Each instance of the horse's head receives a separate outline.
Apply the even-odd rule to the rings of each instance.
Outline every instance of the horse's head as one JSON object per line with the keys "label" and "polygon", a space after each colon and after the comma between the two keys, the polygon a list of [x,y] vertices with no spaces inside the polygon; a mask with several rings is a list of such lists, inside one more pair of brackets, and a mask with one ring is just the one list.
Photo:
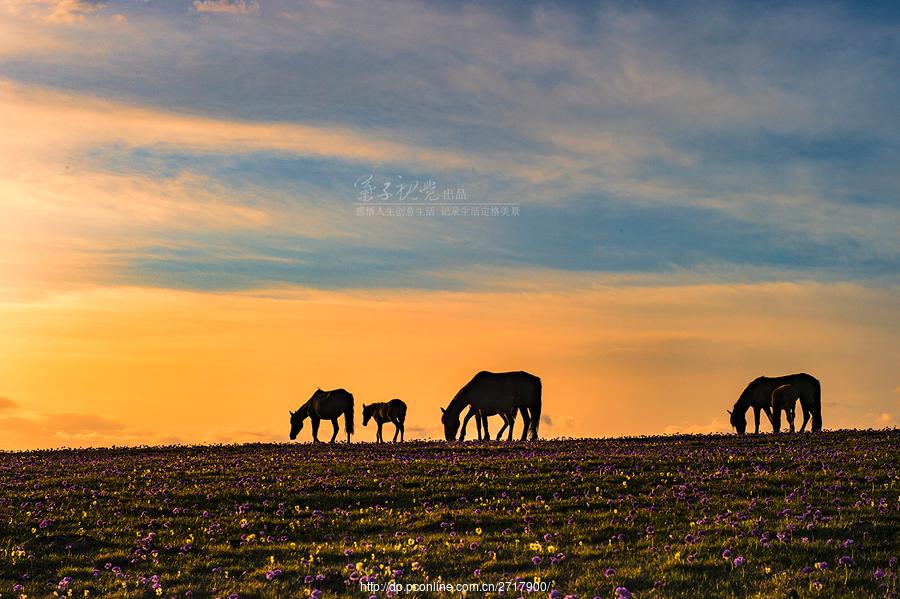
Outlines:
{"label": "horse's head", "polygon": [[745,413],[741,413],[736,408],[734,411],[726,410],[730,416],[730,422],[732,426],[740,436],[746,433],[746,420]]}
{"label": "horse's head", "polygon": [[454,416],[449,413],[443,408],[441,408],[442,413],[442,417],[441,421],[444,426],[445,434],[445,439],[448,441],[455,441],[460,424],[459,417],[458,415]]}
{"label": "horse's head", "polygon": [[370,405],[363,404],[363,425],[366,426],[369,420],[373,417],[375,410],[376,405],[372,404]]}
{"label": "horse's head", "polygon": [[289,437],[291,440],[295,440],[298,434],[303,427],[303,423],[307,414],[307,410],[304,408],[299,408],[296,412],[290,411],[290,419],[291,427]]}

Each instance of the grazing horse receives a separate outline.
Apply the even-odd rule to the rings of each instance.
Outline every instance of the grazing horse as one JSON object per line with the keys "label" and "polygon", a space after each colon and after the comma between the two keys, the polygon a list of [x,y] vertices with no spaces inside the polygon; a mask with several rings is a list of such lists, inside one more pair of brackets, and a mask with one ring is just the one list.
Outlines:
{"label": "grazing horse", "polygon": [[[500,415],[504,423],[503,427],[499,431],[496,438],[499,441],[507,427],[510,427],[510,435],[512,434],[512,430],[515,420],[515,411],[510,418],[505,412],[499,412],[484,408],[480,410],[470,407],[469,412],[475,411],[475,417],[478,433],[478,439],[487,441],[491,440],[488,428],[488,416]],[[467,414],[465,421],[472,417]],[[484,432],[482,436],[482,428]]]}
{"label": "grazing horse", "polygon": [[338,417],[343,414],[347,436],[347,442],[350,443],[350,435],[354,432],[353,419],[353,407],[354,399],[351,393],[343,389],[324,391],[318,388],[306,403],[294,412],[290,412],[290,420],[291,424],[290,439],[294,440],[303,426],[304,421],[308,416],[311,420],[312,434],[314,442],[318,442],[317,436],[320,420],[331,420],[334,430],[330,443],[334,443],[338,433]]}
{"label": "grazing horse", "polygon": [[804,418],[800,431],[804,431],[808,421],[812,418],[811,431],[822,431],[821,394],[821,384],[814,376],[804,373],[776,377],[759,377],[747,385],[729,413],[731,424],[739,434],[744,434],[746,430],[746,411],[752,407],[755,415],[755,432],[759,433],[760,410],[765,411],[773,425],[773,431],[776,431],[771,409],[772,392],[777,388],[783,385],[790,385],[795,388],[799,396]]}
{"label": "grazing horse", "polygon": [[[537,439],[541,410],[541,398],[542,386],[539,378],[524,371],[498,373],[483,371],[475,375],[472,380],[461,389],[446,408],[441,408],[446,441],[455,440],[460,427],[460,414],[465,407],[471,407],[463,422],[459,440],[463,441],[465,437],[465,429],[469,419],[485,409],[485,414],[503,414],[511,421],[518,410],[522,413],[524,424],[522,440],[526,439],[530,429],[532,441]],[[512,441],[512,426],[509,426],[508,440]]]}
{"label": "grazing horse", "polygon": [[396,444],[398,433],[400,436],[401,443],[404,439],[404,426],[407,407],[405,403],[399,399],[393,399],[387,402],[363,405],[363,425],[366,426],[370,419],[374,419],[377,424],[377,433],[376,440],[383,443],[382,428],[383,424],[389,421],[393,423],[396,429],[393,440]]}
{"label": "grazing horse", "polygon": [[795,416],[796,402],[800,399],[800,395],[798,391],[793,385],[787,384],[778,387],[773,390],[771,396],[772,424],[775,432],[780,432],[781,416],[781,412],[784,411],[789,427],[791,433],[795,432]]}

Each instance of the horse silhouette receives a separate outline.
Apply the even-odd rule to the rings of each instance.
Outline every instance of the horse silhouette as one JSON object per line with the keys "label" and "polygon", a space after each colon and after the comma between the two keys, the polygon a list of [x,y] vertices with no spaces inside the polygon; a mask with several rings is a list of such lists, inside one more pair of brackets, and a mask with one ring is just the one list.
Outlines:
{"label": "horse silhouette", "polygon": [[789,425],[790,432],[795,432],[795,415],[796,403],[800,398],[800,392],[792,385],[786,384],[778,387],[773,390],[771,396],[772,424],[775,432],[780,432],[781,416],[781,412],[784,412]]}
{"label": "horse silhouette", "polygon": [[730,416],[730,422],[738,434],[744,434],[746,430],[746,411],[752,407],[754,411],[755,421],[755,433],[759,433],[760,410],[765,412],[773,426],[773,431],[777,432],[771,408],[772,394],[775,389],[783,385],[790,385],[795,388],[799,398],[803,412],[804,418],[800,431],[803,432],[808,422],[812,418],[811,431],[822,431],[821,396],[821,385],[817,378],[805,373],[799,373],[777,377],[769,377],[761,376],[748,384],[734,405],[733,410],[727,410]]}
{"label": "horse silhouette", "polygon": [[354,399],[351,393],[343,389],[338,389],[327,391],[317,389],[306,403],[294,412],[290,412],[290,439],[294,440],[303,426],[303,422],[307,417],[311,419],[312,434],[314,442],[319,442],[317,437],[320,420],[331,420],[334,430],[330,443],[334,443],[338,433],[338,416],[343,415],[345,419],[345,427],[347,435],[347,442],[350,443],[350,435],[354,432],[353,419],[353,407]]}
{"label": "horse silhouette", "polygon": [[397,443],[397,436],[400,435],[401,443],[404,439],[404,426],[407,409],[406,403],[399,399],[393,399],[387,402],[363,405],[363,425],[366,427],[370,419],[374,419],[377,424],[377,430],[376,441],[383,442],[382,430],[383,424],[389,421],[395,425],[395,434],[393,438],[393,442]]}
{"label": "horse silhouette", "polygon": [[[524,422],[522,441],[526,439],[530,429],[532,441],[537,439],[541,410],[541,394],[542,390],[540,378],[523,371],[498,373],[483,371],[477,374],[459,391],[446,408],[441,408],[446,441],[454,441],[460,428],[460,414],[465,407],[471,407],[464,420],[460,437],[461,442],[465,437],[465,428],[469,420],[483,410],[487,413],[503,414],[511,422],[516,412],[521,412]],[[509,426],[508,440],[512,441],[512,426]]]}

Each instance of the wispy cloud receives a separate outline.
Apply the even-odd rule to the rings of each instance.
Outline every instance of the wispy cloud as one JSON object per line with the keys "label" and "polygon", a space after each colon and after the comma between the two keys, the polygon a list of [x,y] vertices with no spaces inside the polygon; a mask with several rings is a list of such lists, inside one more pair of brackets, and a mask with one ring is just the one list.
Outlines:
{"label": "wispy cloud", "polygon": [[49,3],[51,7],[51,11],[46,17],[48,21],[63,22],[70,22],[83,20],[87,16],[94,15],[105,7],[104,3],[81,0],[56,0]]}
{"label": "wispy cloud", "polygon": [[40,20],[55,24],[63,24],[82,23],[87,18],[96,15],[106,8],[107,3],[94,0],[0,0],[0,15],[4,14],[10,17]]}
{"label": "wispy cloud", "polygon": [[699,423],[687,421],[677,424],[672,424],[665,426],[663,430],[664,434],[699,434],[722,433],[734,431],[726,417],[717,417],[705,423]]}
{"label": "wispy cloud", "polygon": [[392,162],[440,164],[446,167],[466,167],[474,162],[460,153],[445,152],[389,140],[384,132],[359,130],[352,128],[226,120],[170,112],[53,91],[48,89],[17,85],[8,81],[0,81],[0,107],[6,117],[0,122],[9,133],[6,143],[17,149],[40,151],[85,148],[104,143],[119,143],[129,147],[148,146],[164,146],[174,150],[220,153],[239,153],[265,151],[278,151],[378,164]]}

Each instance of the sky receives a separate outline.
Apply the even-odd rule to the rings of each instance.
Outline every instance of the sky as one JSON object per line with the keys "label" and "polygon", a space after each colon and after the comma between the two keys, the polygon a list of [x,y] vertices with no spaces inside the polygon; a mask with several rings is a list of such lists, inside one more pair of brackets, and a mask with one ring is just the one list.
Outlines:
{"label": "sky", "polygon": [[[894,428],[900,418],[900,16],[895,3],[492,2],[173,0],[0,0],[0,449],[152,444],[287,441],[289,415],[318,388],[348,388],[360,405],[399,397],[409,403],[407,438],[440,438],[440,408],[478,371],[526,370],[543,378],[542,437],[727,432],[727,412],[747,382],[758,376],[807,371],[822,380],[825,428]],[[357,415],[357,440],[376,438]]]}

